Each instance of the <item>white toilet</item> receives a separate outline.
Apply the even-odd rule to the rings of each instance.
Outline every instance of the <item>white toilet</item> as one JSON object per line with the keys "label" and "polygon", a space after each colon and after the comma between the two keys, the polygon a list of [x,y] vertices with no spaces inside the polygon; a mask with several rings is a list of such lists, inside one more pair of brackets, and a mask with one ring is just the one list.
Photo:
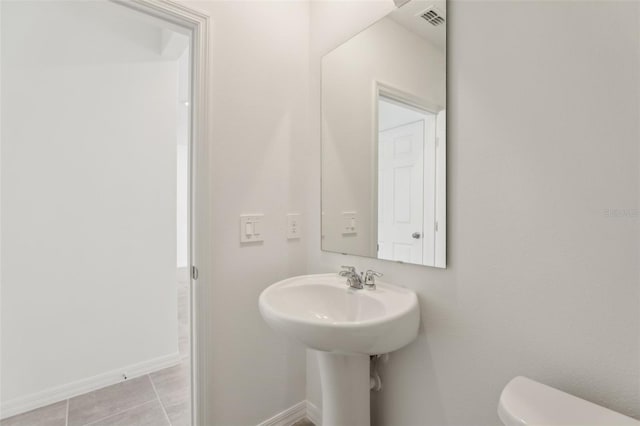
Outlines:
{"label": "white toilet", "polygon": [[516,377],[507,384],[501,395],[498,407],[498,415],[505,426],[640,426],[640,421],[634,419],[545,385],[524,377]]}

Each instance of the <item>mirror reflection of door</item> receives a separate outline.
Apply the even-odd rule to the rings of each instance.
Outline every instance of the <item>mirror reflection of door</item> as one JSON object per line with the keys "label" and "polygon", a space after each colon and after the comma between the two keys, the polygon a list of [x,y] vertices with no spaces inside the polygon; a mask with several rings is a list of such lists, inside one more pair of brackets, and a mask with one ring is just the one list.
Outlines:
{"label": "mirror reflection of door", "polygon": [[435,254],[435,163],[436,115],[389,97],[379,96],[378,102],[378,257],[383,259],[422,264],[434,264]]}

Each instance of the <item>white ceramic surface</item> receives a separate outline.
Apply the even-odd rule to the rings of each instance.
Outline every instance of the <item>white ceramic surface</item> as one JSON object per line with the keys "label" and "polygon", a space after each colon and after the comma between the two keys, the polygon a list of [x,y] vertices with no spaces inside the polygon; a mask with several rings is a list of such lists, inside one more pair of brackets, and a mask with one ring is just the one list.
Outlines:
{"label": "white ceramic surface", "polygon": [[498,408],[498,414],[504,425],[509,426],[541,425],[568,426],[640,426],[640,421],[631,418],[543,384],[534,381],[525,377],[516,377],[507,384],[501,395]]}
{"label": "white ceramic surface", "polygon": [[399,286],[378,282],[375,290],[349,288],[346,284],[346,279],[334,273],[293,277],[273,284],[262,292],[259,299],[260,311],[266,322],[274,328],[303,343],[308,347],[317,351],[322,387],[322,426],[370,426],[370,406],[369,355],[388,353],[405,346],[416,338],[419,324],[419,305],[415,293]]}
{"label": "white ceramic surface", "polygon": [[378,282],[375,290],[354,290],[347,287],[345,279],[337,274],[320,274],[294,277],[275,283],[263,291],[259,299],[259,307],[264,318],[273,328],[281,331],[312,349],[345,354],[383,354],[399,349],[414,340],[417,335],[419,320],[419,305],[415,293],[399,286]]}

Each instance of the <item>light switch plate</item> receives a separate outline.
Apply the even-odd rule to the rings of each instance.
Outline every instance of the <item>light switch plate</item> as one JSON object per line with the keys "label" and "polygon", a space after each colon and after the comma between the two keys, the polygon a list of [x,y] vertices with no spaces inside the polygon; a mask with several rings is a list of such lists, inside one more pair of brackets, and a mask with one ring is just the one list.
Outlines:
{"label": "light switch plate", "polygon": [[248,215],[240,215],[240,242],[243,243],[259,242],[263,241],[262,227],[263,214],[252,214]]}
{"label": "light switch plate", "polygon": [[352,211],[342,213],[342,235],[357,234],[357,212]]}
{"label": "light switch plate", "polygon": [[301,228],[300,219],[301,215],[297,213],[291,213],[287,215],[287,239],[297,239],[301,238]]}

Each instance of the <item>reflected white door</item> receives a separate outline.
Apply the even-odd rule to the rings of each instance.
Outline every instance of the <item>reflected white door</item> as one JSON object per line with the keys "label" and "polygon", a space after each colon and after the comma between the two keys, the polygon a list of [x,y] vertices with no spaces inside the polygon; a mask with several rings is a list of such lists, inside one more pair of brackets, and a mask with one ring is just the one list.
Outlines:
{"label": "reflected white door", "polygon": [[399,126],[379,133],[378,165],[379,169],[378,194],[378,258],[415,263],[423,263],[423,184],[425,125],[424,119],[415,122]]}

